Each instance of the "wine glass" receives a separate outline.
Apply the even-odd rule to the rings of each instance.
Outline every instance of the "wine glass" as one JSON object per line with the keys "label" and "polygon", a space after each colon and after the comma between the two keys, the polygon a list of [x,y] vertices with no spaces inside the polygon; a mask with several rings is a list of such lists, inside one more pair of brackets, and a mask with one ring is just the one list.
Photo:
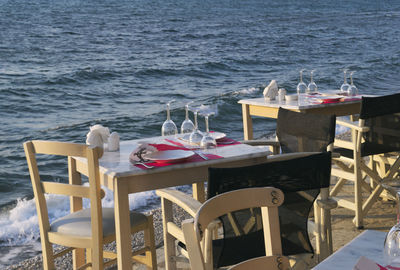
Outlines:
{"label": "wine glass", "polygon": [[340,88],[340,90],[342,94],[347,93],[348,93],[348,91],[350,86],[347,82],[347,76],[346,76],[348,69],[345,69],[343,70],[344,74],[344,81]]}
{"label": "wine glass", "polygon": [[198,129],[198,123],[197,119],[198,117],[198,113],[201,107],[191,106],[190,109],[194,114],[194,121],[195,121],[194,125],[194,129],[190,135],[189,138],[189,143],[192,145],[199,145],[201,141],[203,136],[202,132]]}
{"label": "wine glass", "polygon": [[167,107],[167,118],[164,122],[162,126],[161,132],[162,136],[176,135],[178,132],[177,128],[175,124],[170,118],[170,104],[176,100],[172,100],[166,103]]}
{"label": "wine glass", "polygon": [[398,210],[397,217],[397,224],[393,226],[386,236],[384,244],[384,248],[383,255],[384,262],[387,266],[396,267],[400,267],[400,226],[399,217],[400,213],[399,208],[399,201],[400,191],[397,190],[397,201],[398,207],[397,212]]}
{"label": "wine glass", "polygon": [[195,128],[194,124],[193,123],[189,118],[189,105],[194,102],[192,101],[185,105],[185,119],[182,123],[181,126],[181,134],[188,134],[192,133]]}
{"label": "wine glass", "polygon": [[358,94],[358,90],[356,86],[354,85],[353,80],[353,75],[355,72],[356,71],[352,71],[351,73],[350,71],[350,82],[351,82],[349,86],[348,91],[347,91],[349,96],[354,96]]}
{"label": "wine glass", "polygon": [[313,80],[313,75],[315,71],[316,70],[311,70],[310,75],[311,73],[310,79],[310,83],[308,84],[307,91],[308,94],[315,93],[317,92],[318,88],[316,84]]}
{"label": "wine glass", "polygon": [[305,93],[306,93],[307,89],[307,85],[303,82],[303,72],[307,69],[301,69],[300,72],[300,81],[297,86],[297,94],[299,99],[300,95],[300,94]]}
{"label": "wine glass", "polygon": [[201,148],[206,149],[213,149],[217,147],[217,143],[214,137],[210,134],[209,129],[209,116],[217,114],[217,108],[216,104],[212,104],[214,105],[202,105],[201,109],[200,114],[204,116],[205,118],[206,131],[204,134],[200,143]]}

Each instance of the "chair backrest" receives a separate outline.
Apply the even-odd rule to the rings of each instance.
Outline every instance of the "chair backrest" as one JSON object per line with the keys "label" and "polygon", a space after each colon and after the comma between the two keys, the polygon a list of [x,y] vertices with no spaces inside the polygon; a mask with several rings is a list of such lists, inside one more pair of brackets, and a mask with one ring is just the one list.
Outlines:
{"label": "chair backrest", "polygon": [[364,156],[392,152],[400,150],[400,93],[378,97],[363,97],[362,99],[360,115],[360,125],[369,127],[369,130],[363,134],[364,141],[361,147],[361,155]]}
{"label": "chair backrest", "polygon": [[[306,153],[286,154],[275,156],[275,162],[271,157],[266,163],[244,167],[234,168],[209,168],[208,194],[209,198],[228,191],[251,187],[260,187],[271,186],[280,189],[285,195],[285,201],[279,208],[280,229],[282,240],[283,255],[289,255],[305,253],[315,253],[308,237],[307,224],[310,210],[321,189],[329,187],[331,166],[331,151],[321,153]],[[214,266],[217,267],[235,264],[245,260],[263,255],[262,228],[259,221],[255,220],[253,224],[249,224],[249,218],[254,220],[256,209],[240,211],[219,218],[223,222],[224,238],[213,241]]]}
{"label": "chair backrest", "polygon": [[[36,206],[39,222],[40,232],[42,240],[42,248],[49,249],[49,244],[43,245],[49,242],[48,235],[47,235],[50,230],[50,224],[45,194],[56,194],[90,199],[91,211],[92,240],[92,244],[101,244],[102,234],[102,219],[101,198],[104,193],[100,188],[99,175],[99,164],[98,160],[102,155],[104,151],[100,148],[95,148],[85,145],[73,143],[46,141],[29,141],[24,143],[24,148],[33,188]],[[88,172],[89,186],[74,185],[65,183],[48,182],[42,181],[39,172],[36,156],[37,154],[54,155],[72,157],[82,157],[87,159],[88,165]]]}
{"label": "chair backrest", "polygon": [[277,122],[276,133],[283,153],[304,152],[320,152],[327,151],[327,146],[333,143],[335,137],[336,115],[323,115],[307,113],[301,113],[279,108]]}
{"label": "chair backrest", "polygon": [[[262,220],[264,228],[264,238],[265,246],[263,246],[264,252],[263,256],[277,255],[281,255],[282,251],[279,229],[278,206],[280,206],[284,200],[284,195],[279,189],[270,187],[264,187],[260,188],[248,188],[227,192],[216,196],[206,201],[197,212],[194,221],[185,221],[182,226],[184,232],[185,240],[189,255],[192,269],[209,269],[212,263],[206,259],[210,259],[207,254],[207,244],[204,240],[210,229],[209,225],[215,220],[225,214],[243,209],[261,207],[262,211]],[[238,251],[245,251],[246,247],[241,246]]]}

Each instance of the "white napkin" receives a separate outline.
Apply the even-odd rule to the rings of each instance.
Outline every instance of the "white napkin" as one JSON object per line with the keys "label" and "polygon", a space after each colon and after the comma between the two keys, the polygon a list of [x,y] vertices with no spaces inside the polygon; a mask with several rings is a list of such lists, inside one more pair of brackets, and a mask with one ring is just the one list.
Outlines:
{"label": "white napkin", "polygon": [[117,151],[119,150],[119,146],[120,138],[118,133],[113,131],[108,139],[108,151]]}
{"label": "white napkin", "polygon": [[108,138],[110,135],[109,129],[98,124],[91,127],[90,126],[90,130],[86,137],[86,144],[95,146],[96,147],[103,147],[104,143],[108,142]]}
{"label": "white napkin", "polygon": [[270,84],[264,89],[263,94],[265,99],[274,100],[278,94],[278,86],[275,80],[271,80]]}
{"label": "white napkin", "polygon": [[139,142],[139,143],[138,147],[133,150],[129,157],[130,161],[134,163],[137,162],[145,162],[150,161],[146,159],[146,155],[147,155],[151,153],[159,151],[154,147],[150,145],[146,142]]}

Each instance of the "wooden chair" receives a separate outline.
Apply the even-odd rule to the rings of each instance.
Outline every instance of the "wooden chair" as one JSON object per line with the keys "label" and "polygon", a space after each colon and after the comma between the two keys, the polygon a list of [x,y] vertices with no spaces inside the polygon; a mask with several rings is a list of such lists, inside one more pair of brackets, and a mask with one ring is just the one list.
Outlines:
{"label": "wooden chair", "polygon": [[273,153],[276,154],[283,153],[306,152],[320,152],[332,150],[335,137],[335,129],[336,115],[322,115],[306,113],[302,113],[288,110],[280,107],[278,113],[276,129],[277,141],[265,140],[247,140],[242,142],[251,145],[268,145],[273,147]]}
{"label": "wooden chair", "polygon": [[273,270],[277,269],[278,270],[289,269],[290,267],[289,261],[287,257],[283,256],[275,255],[271,256],[265,256],[247,260],[234,266],[229,268],[229,270],[250,270],[248,269],[255,270]]}
{"label": "wooden chair", "polygon": [[[100,269],[116,263],[116,253],[103,251],[103,244],[115,241],[115,233],[114,210],[110,208],[102,208],[101,199],[105,195],[100,186],[99,169],[99,159],[103,153],[102,149],[74,143],[43,141],[29,141],[24,143],[24,148],[33,188],[39,222],[44,269],[55,269],[54,259],[71,251],[79,253],[84,256],[82,251],[86,248],[86,261],[74,262],[74,268],[83,269],[89,267],[93,269]],[[39,173],[36,154],[64,156],[68,157],[70,181],[71,182],[71,165],[73,161],[72,156],[86,158],[88,163],[88,178],[89,186],[42,181]],[[152,216],[147,216],[140,213],[131,212],[132,233],[144,231],[145,237],[145,247],[135,252],[132,259],[144,264],[150,269],[157,269],[155,249],[153,221]],[[91,207],[73,212],[71,206],[71,214],[57,219],[50,223],[45,194],[50,194],[70,196],[70,200],[78,200],[82,206],[82,198],[89,198]],[[53,252],[53,244],[70,247],[58,253]],[[109,259],[105,264],[103,258]]]}
{"label": "wooden chair", "polygon": [[[393,179],[398,173],[400,165],[399,150],[400,152],[400,93],[378,97],[362,97],[361,108],[358,123],[347,121],[337,121],[337,124],[350,128],[351,132],[351,141],[335,139],[335,151],[340,153],[341,157],[334,160],[336,167],[332,169],[332,175],[337,176],[339,180],[329,194],[335,198],[340,206],[353,210],[355,213],[355,217],[353,221],[358,228],[363,228],[363,220],[384,189],[382,184]],[[347,200],[338,196],[344,185],[349,181],[354,183],[354,200]],[[365,201],[363,197],[363,194],[369,197]],[[365,180],[370,179],[370,184]]]}
{"label": "wooden chair", "polygon": [[[316,152],[333,151],[335,137],[336,119],[336,115],[323,115],[297,112],[285,109],[280,107],[278,113],[276,131],[276,141],[266,140],[247,140],[242,143],[258,146],[265,145],[271,146],[274,154],[302,152]],[[337,208],[337,203],[329,197],[329,188],[321,189],[320,197],[314,206],[314,210],[315,222],[309,224],[314,226],[314,232],[316,239],[316,252],[318,261],[322,261],[333,252],[333,247],[331,223],[331,209]],[[339,157],[338,153],[332,153],[333,158]]]}
{"label": "wooden chair", "polygon": [[[284,255],[305,254],[304,258],[313,257],[314,252],[308,237],[307,226],[307,221],[310,209],[320,190],[329,186],[330,178],[331,155],[329,151],[324,153],[296,153],[277,155],[269,157],[266,163],[251,166],[234,168],[209,168],[208,199],[224,192],[251,187],[257,187],[274,186],[280,189],[289,196],[284,206],[280,206],[281,231],[284,236]],[[257,210],[250,209],[244,213],[231,213],[222,219],[224,240],[214,239],[212,243],[215,267],[232,265],[245,260],[263,255],[262,230],[262,225]],[[183,209],[190,215],[194,217],[202,204],[188,195],[176,190],[168,189],[155,191],[161,198],[163,216],[165,259],[167,269],[176,269],[176,254],[175,239],[181,243],[186,244],[183,234],[178,225],[173,222],[172,203]],[[188,256],[186,249],[180,249],[183,256]],[[241,247],[247,247],[242,252]]]}
{"label": "wooden chair", "polygon": [[[182,227],[185,240],[189,256],[191,269],[196,270],[200,270],[213,269],[213,258],[211,238],[207,236],[212,234],[213,226],[213,221],[224,215],[238,210],[258,207],[262,207],[262,220],[264,231],[265,253],[267,257],[262,259],[270,261],[269,269],[289,269],[288,260],[278,259],[276,258],[282,258],[282,249],[280,235],[278,212],[278,206],[282,204],[284,197],[283,193],[279,189],[268,187],[263,188],[248,188],[224,193],[216,196],[210,199],[203,204],[196,213],[195,219],[187,220],[183,222]],[[254,261],[246,263],[254,265]],[[243,250],[248,247],[242,247]]]}

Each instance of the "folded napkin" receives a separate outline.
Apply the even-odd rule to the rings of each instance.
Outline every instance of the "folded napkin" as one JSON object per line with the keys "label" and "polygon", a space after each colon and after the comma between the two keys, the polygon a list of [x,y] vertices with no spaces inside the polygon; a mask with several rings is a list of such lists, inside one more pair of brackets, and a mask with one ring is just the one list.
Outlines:
{"label": "folded napkin", "polygon": [[[189,151],[191,150],[183,146],[178,146],[166,144],[152,144],[145,142],[141,142],[138,147],[133,150],[129,157],[130,161],[136,166],[142,169],[149,169],[144,166],[136,163],[141,162],[146,162],[146,164],[155,167],[162,167],[171,165],[176,163],[158,163],[155,161],[151,161],[146,159],[146,155],[157,151],[178,150],[184,150]],[[205,161],[198,153],[194,153],[196,154],[184,161],[185,162],[192,162]],[[217,159],[222,157],[217,155],[202,153],[209,159]]]}
{"label": "folded napkin", "polygon": [[146,142],[139,142],[139,143],[138,147],[133,150],[129,157],[129,158],[132,163],[141,162],[147,162],[151,160],[146,159],[146,155],[150,154],[154,152],[158,151],[158,149],[152,145]]}
{"label": "folded napkin", "polygon": [[275,100],[275,99],[278,94],[278,86],[276,81],[275,80],[271,80],[270,84],[264,89],[263,94],[264,98],[270,100]]}
{"label": "folded napkin", "polygon": [[91,145],[97,147],[103,147],[104,143],[107,143],[110,135],[109,129],[98,124],[91,127],[89,132],[86,136],[86,143],[87,145]]}

